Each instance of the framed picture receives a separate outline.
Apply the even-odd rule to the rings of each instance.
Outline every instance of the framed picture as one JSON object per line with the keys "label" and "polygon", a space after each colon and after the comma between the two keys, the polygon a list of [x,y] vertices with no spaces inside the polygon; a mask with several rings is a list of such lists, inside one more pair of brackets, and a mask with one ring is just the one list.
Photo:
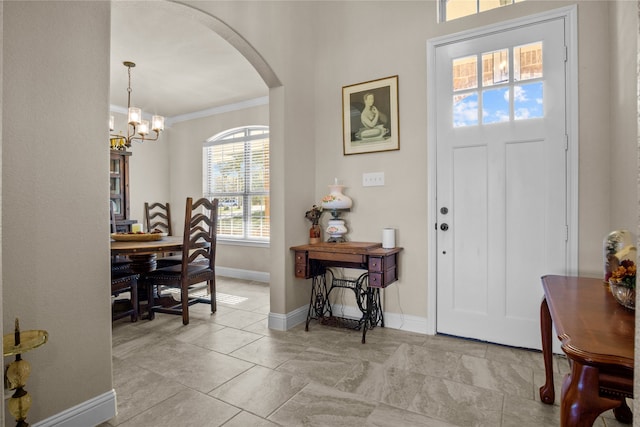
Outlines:
{"label": "framed picture", "polygon": [[343,151],[344,155],[358,154],[383,151],[399,150],[398,95],[398,75],[343,87],[342,91],[343,105]]}

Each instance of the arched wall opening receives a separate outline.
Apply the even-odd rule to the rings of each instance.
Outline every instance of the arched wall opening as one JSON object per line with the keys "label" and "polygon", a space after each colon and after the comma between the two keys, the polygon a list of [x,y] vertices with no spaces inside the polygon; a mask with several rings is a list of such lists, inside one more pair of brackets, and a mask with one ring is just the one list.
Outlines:
{"label": "arched wall opening", "polygon": [[[166,1],[158,2],[113,2],[112,10],[121,11],[130,8],[160,8],[169,15],[178,17],[182,20],[188,20],[209,30],[222,38],[240,53],[255,70],[269,90],[268,105],[269,124],[271,131],[270,145],[271,149],[271,167],[284,162],[284,150],[280,148],[283,144],[282,137],[283,133],[281,121],[276,118],[283,116],[284,104],[284,97],[276,95],[282,90],[280,80],[261,54],[243,37],[223,21],[209,13],[187,5]],[[193,171],[195,164],[175,164],[177,151],[186,149],[195,150],[193,145],[200,144],[200,149],[204,139],[200,136],[194,136],[195,132],[190,135],[192,148],[186,148],[184,142],[187,130],[177,131],[178,125],[173,129],[168,129],[166,137],[170,142],[171,148],[162,148],[167,151],[157,161],[167,161],[171,166],[172,173],[181,174],[186,170]],[[183,188],[172,188],[168,197],[178,214],[172,213],[174,224],[182,224],[182,209],[178,209],[187,191]],[[275,289],[271,286],[271,312],[284,313],[284,285]],[[284,243],[278,243],[273,237],[282,234],[283,226],[272,218],[270,226],[272,236],[269,252],[284,251]],[[272,182],[270,186],[271,196],[271,212],[283,211],[277,204],[283,201],[283,186]],[[140,159],[148,155],[144,145],[133,148],[141,154],[135,153],[131,160],[132,170]],[[137,193],[130,195],[133,203],[140,204],[147,200],[136,199]],[[273,270],[274,263],[267,263],[266,269]],[[279,275],[282,276],[283,267],[278,265]],[[241,248],[235,247],[228,252],[242,250]],[[273,277],[272,271],[268,271],[270,277]],[[217,132],[209,132],[207,137],[211,135]],[[131,172],[134,179],[136,172]],[[166,183],[172,187],[174,183]],[[154,157],[158,154],[148,154]],[[192,192],[186,195],[196,195]],[[235,127],[232,123],[229,127]]]}

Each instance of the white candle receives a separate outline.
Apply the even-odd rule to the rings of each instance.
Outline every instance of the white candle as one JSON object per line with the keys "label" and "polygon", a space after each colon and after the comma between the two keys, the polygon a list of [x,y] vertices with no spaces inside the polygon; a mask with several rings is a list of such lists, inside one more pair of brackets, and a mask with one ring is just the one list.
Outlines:
{"label": "white candle", "polygon": [[141,223],[135,223],[131,225],[131,229],[133,233],[141,232],[144,230],[142,230],[143,228]]}
{"label": "white candle", "polygon": [[382,238],[382,247],[385,248],[390,249],[395,247],[395,229],[393,228],[385,228],[383,229]]}
{"label": "white candle", "polygon": [[338,178],[336,178],[338,177],[334,178],[334,185],[338,185]]}

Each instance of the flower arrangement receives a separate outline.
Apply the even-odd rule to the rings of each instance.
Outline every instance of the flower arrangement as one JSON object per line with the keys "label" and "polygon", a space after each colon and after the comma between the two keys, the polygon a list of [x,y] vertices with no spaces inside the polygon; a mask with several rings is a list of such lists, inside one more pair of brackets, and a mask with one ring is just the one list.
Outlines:
{"label": "flower arrangement", "polygon": [[324,209],[320,206],[314,205],[313,206],[310,210],[305,213],[305,218],[311,221],[313,226],[314,225],[318,225],[321,216]]}
{"label": "flower arrangement", "polygon": [[636,272],[637,268],[635,264],[632,260],[622,260],[617,268],[611,272],[610,280],[619,285],[628,288],[635,289],[636,279]]}

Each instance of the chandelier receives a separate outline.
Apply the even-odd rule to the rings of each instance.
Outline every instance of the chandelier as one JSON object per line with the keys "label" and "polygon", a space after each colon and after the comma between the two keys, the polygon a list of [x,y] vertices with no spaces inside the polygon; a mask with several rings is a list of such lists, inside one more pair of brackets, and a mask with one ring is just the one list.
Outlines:
{"label": "chandelier", "polygon": [[[164,129],[164,116],[153,115],[151,121],[151,126],[148,120],[144,120],[142,110],[139,108],[131,106],[131,69],[137,65],[133,62],[124,60],[123,64],[128,70],[127,104],[128,112],[127,136],[123,136],[121,131],[119,134],[110,134],[111,149],[125,150],[130,147],[132,141],[156,141],[161,133]],[[109,121],[110,132],[113,132],[115,127],[115,120],[113,115],[111,115]],[[150,138],[147,137],[150,129],[155,132],[155,138]]]}

